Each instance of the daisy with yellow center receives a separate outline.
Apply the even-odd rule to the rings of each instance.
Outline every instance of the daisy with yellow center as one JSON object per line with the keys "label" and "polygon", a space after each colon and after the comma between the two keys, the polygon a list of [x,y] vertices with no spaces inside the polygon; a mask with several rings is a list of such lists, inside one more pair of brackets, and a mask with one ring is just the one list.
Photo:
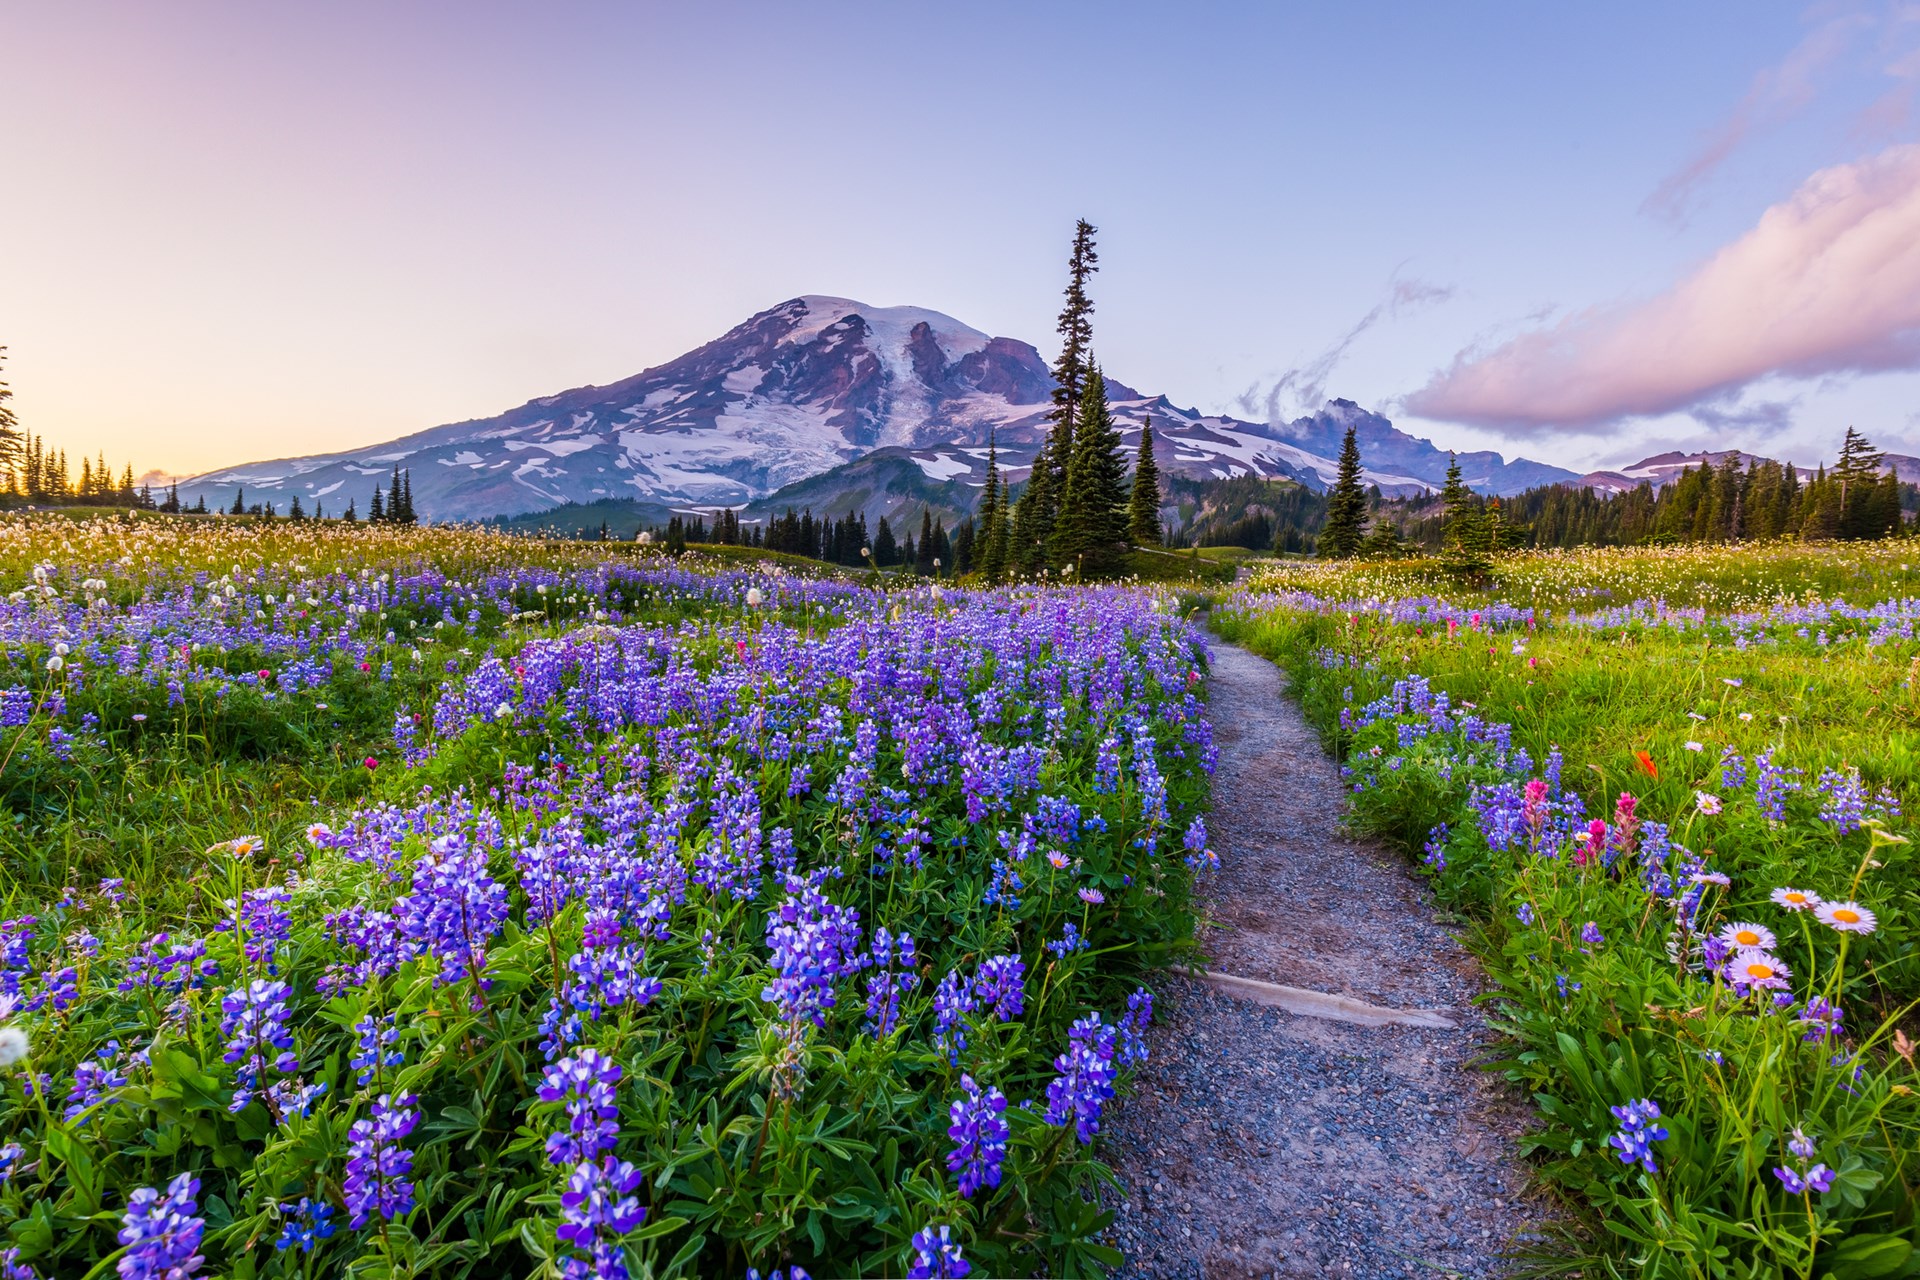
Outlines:
{"label": "daisy with yellow center", "polygon": [[1048,852],[1048,862],[1056,869],[1064,869],[1068,867],[1070,861],[1066,855],[1062,852],[1056,850]]}
{"label": "daisy with yellow center", "polygon": [[1719,939],[1730,947],[1737,950],[1754,948],[1769,951],[1776,945],[1775,935],[1769,930],[1757,924],[1741,922],[1728,925],[1719,932]]}
{"label": "daisy with yellow center", "polygon": [[1785,988],[1791,975],[1790,969],[1775,956],[1756,947],[1739,950],[1722,971],[1736,989]]}
{"label": "daisy with yellow center", "polygon": [[1864,934],[1873,932],[1877,926],[1877,918],[1872,911],[1855,902],[1823,903],[1814,911],[1820,920],[1838,931]]}
{"label": "daisy with yellow center", "polygon": [[238,837],[230,843],[230,848],[234,857],[239,858],[252,857],[264,848],[264,840],[257,836],[251,836]]}
{"label": "daisy with yellow center", "polygon": [[1823,900],[1816,894],[1791,888],[1781,887],[1771,891],[1771,900],[1776,904],[1790,911],[1804,911],[1819,907]]}

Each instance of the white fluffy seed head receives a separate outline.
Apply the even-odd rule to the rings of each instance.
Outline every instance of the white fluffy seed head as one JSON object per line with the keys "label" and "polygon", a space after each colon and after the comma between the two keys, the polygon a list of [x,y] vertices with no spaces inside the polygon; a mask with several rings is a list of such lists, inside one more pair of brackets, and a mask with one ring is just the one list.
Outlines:
{"label": "white fluffy seed head", "polygon": [[30,1050],[30,1044],[26,1031],[16,1026],[0,1027],[0,1067],[10,1066],[26,1058]]}

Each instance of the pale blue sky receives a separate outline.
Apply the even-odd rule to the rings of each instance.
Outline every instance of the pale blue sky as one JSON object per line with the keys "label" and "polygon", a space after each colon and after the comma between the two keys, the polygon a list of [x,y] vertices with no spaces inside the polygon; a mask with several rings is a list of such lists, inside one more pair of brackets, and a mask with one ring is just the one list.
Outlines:
{"label": "pale blue sky", "polygon": [[[639,371],[715,336],[753,311],[809,291],[930,307],[1051,351],[1066,245],[1078,215],[1101,226],[1095,347],[1116,377],[1206,409],[1236,411],[1326,352],[1396,291],[1320,384],[1438,439],[1581,465],[1702,440],[1813,457],[1851,421],[1881,443],[1920,453],[1920,379],[1906,354],[1857,359],[1858,332],[1795,356],[1805,378],[1760,377],[1716,402],[1746,422],[1705,427],[1699,414],[1511,425],[1543,378],[1610,378],[1600,347],[1635,362],[1609,332],[1557,364],[1497,362],[1498,392],[1433,398],[1508,433],[1411,417],[1399,405],[1469,346],[1489,348],[1576,311],[1656,300],[1822,170],[1896,153],[1916,135],[1903,93],[1920,77],[1920,15],[1895,8],[1750,4],[1160,5],[76,5],[16,5],[0,55],[7,197],[0,201],[0,328],[22,421],[69,446],[183,473],[255,457],[357,445]],[[1912,317],[1893,303],[1878,334],[1905,352]],[[1276,403],[1290,417],[1306,377],[1294,376]],[[1694,166],[1677,206],[1655,194]],[[1692,385],[1686,353],[1660,394]]]}

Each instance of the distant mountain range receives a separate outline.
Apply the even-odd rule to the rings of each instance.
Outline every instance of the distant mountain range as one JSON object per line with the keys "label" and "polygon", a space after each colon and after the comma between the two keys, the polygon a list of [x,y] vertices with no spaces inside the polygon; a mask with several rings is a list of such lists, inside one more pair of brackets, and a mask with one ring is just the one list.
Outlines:
{"label": "distant mountain range", "polygon": [[[925,504],[953,513],[970,509],[982,483],[990,435],[1018,481],[1046,435],[1053,383],[1047,363],[1029,343],[984,333],[938,312],[912,307],[873,307],[844,298],[809,295],[763,310],[707,345],[622,381],[541,397],[495,417],[438,426],[378,446],[222,468],[181,482],[182,499],[226,508],[237,491],[285,510],[294,496],[337,514],[352,499],[362,514],[396,464],[409,469],[416,511],[428,521],[530,516],[572,504],[623,503],[643,514],[745,507],[748,518],[789,507],[897,515]],[[1165,395],[1145,395],[1109,377],[1109,396],[1125,449],[1136,448],[1141,422],[1152,417],[1162,470],[1199,480],[1246,475],[1290,479],[1319,490],[1333,481],[1343,432],[1354,424],[1368,480],[1390,495],[1442,487],[1448,453],[1347,400],[1330,400],[1319,412],[1284,424],[1255,423],[1176,406]],[[1555,482],[1612,487],[1650,466],[1664,473],[1668,454],[1622,472],[1585,476],[1548,464],[1480,451],[1459,454],[1464,478],[1477,491],[1504,495]]]}

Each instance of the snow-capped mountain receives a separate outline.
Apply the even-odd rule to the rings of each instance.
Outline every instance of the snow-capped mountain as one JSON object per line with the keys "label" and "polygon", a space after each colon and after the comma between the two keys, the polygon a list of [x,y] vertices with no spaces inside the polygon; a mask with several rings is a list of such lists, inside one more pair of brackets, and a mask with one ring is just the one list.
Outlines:
{"label": "snow-capped mountain", "polygon": [[[1052,381],[1046,361],[1026,342],[985,334],[938,312],[912,307],[873,307],[843,298],[809,295],[767,309],[693,352],[619,382],[546,396],[489,419],[443,425],[365,449],[233,466],[181,482],[182,498],[218,509],[231,504],[236,490],[285,510],[293,496],[338,514],[353,499],[361,511],[396,464],[409,469],[416,510],[427,520],[465,519],[543,511],[565,503],[623,499],[687,508],[741,506],[854,462],[879,449],[902,449],[932,482],[981,485],[990,432],[1018,477],[1046,433]],[[1163,469],[1200,478],[1253,474],[1293,478],[1319,489],[1332,480],[1342,432],[1355,423],[1369,481],[1394,494],[1441,486],[1448,455],[1348,401],[1332,400],[1320,413],[1281,425],[1252,423],[1177,407],[1164,396],[1147,396],[1109,378],[1110,400],[1128,448],[1135,446],[1141,421],[1152,415]],[[1469,484],[1504,494],[1574,475],[1561,469],[1486,452],[1460,456]]]}

